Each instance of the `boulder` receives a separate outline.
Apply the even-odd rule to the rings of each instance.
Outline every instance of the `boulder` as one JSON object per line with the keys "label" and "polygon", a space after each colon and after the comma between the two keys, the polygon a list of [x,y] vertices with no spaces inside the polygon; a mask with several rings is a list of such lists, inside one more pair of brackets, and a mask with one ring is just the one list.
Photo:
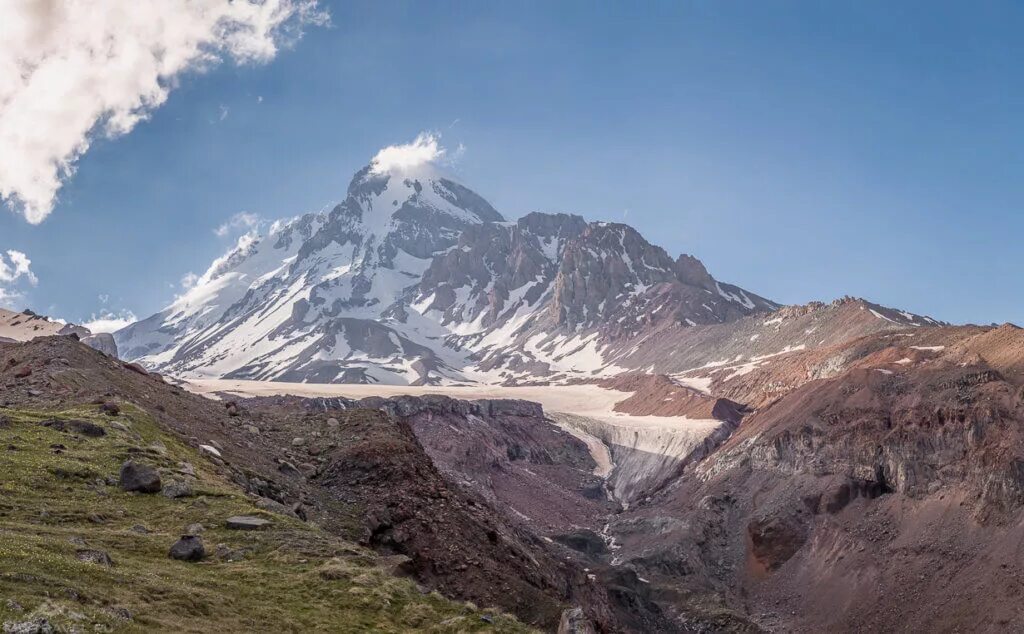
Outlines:
{"label": "boulder", "polygon": [[202,560],[205,556],[205,550],[202,539],[195,535],[182,535],[177,542],[170,547],[169,557],[176,560],[194,562]]}
{"label": "boulder", "polygon": [[127,461],[122,467],[120,471],[119,486],[126,491],[135,491],[143,493],[159,493],[162,487],[160,476],[156,469],[145,465],[138,464],[132,461]]}
{"label": "boulder", "polygon": [[185,480],[175,480],[170,482],[162,488],[162,493],[166,498],[174,499],[186,497],[191,497],[194,493],[191,483]]}
{"label": "boulder", "polygon": [[271,524],[271,521],[261,518],[253,516],[233,516],[226,519],[226,528],[234,530],[259,530]]}

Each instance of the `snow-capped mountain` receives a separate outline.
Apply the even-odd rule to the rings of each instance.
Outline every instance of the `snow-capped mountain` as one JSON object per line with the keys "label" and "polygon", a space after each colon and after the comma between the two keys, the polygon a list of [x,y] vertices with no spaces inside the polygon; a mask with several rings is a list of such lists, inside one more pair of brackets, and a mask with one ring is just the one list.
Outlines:
{"label": "snow-capped mountain", "polygon": [[659,354],[674,355],[663,333],[713,328],[779,309],[779,305],[741,288],[715,280],[698,259],[687,255],[673,258],[625,224],[586,221],[575,215],[532,213],[508,223],[485,199],[450,176],[430,156],[386,155],[384,151],[352,178],[345,200],[331,210],[275,223],[264,235],[246,234],[232,251],[215,261],[193,287],[164,310],[115,334],[122,356],[178,376],[321,382],[427,383],[557,381],[594,378],[660,365],[644,343],[660,332]]}

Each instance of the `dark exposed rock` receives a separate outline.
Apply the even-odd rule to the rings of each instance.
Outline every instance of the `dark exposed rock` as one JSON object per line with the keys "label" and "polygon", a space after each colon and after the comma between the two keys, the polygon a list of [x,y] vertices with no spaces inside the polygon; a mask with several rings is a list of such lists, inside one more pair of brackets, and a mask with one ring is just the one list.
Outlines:
{"label": "dark exposed rock", "polygon": [[171,547],[169,553],[170,558],[183,561],[194,562],[202,560],[205,556],[205,550],[202,539],[198,536],[194,535],[183,535]]}
{"label": "dark exposed rock", "polygon": [[61,432],[68,431],[86,436],[95,438],[105,436],[106,432],[102,426],[86,421],[78,420],[50,419],[40,423],[41,425]]}
{"label": "dark exposed rock", "polygon": [[120,471],[119,484],[124,491],[135,491],[143,493],[157,493],[162,489],[160,476],[157,470],[149,466],[136,463],[132,461],[127,461],[122,467]]}
{"label": "dark exposed rock", "polygon": [[553,536],[554,540],[567,546],[572,549],[590,556],[599,556],[607,553],[608,549],[604,539],[592,531],[586,530],[582,530],[571,533]]}

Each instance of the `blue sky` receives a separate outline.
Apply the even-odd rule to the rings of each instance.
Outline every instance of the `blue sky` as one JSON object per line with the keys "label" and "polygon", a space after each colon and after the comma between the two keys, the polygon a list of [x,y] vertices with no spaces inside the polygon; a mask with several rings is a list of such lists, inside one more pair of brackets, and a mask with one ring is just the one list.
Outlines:
{"label": "blue sky", "polygon": [[511,219],[533,210],[575,212],[591,219],[626,221],[672,254],[693,253],[718,277],[783,303],[798,303],[850,294],[955,322],[1024,322],[1024,249],[1024,123],[1024,5],[1017,3],[766,2],[565,3],[375,2],[327,3],[333,26],[309,28],[300,42],[265,65],[225,65],[181,77],[166,103],[124,137],[94,142],[62,189],[52,215],[35,227],[15,213],[0,213],[0,248],[26,252],[38,281],[22,302],[41,312],[81,321],[104,309],[147,316],[170,301],[183,274],[201,271],[233,242],[213,230],[236,213],[249,212],[271,219],[319,209],[341,199],[350,178],[382,146],[410,141],[421,131],[438,131],[448,149],[466,146],[455,174]]}

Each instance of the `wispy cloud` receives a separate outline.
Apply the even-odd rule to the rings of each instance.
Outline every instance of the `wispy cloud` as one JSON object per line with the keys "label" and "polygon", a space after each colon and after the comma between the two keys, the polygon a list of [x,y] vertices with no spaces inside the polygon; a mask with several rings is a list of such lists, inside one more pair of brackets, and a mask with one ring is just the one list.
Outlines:
{"label": "wispy cloud", "polygon": [[0,198],[31,223],[40,223],[51,213],[61,184],[74,173],[76,161],[87,151],[95,135],[114,137],[125,134],[163,103],[183,72],[208,70],[226,58],[242,63],[266,63],[281,49],[297,39],[306,25],[327,23],[327,15],[314,0],[264,0],[260,2],[221,0],[154,1],[120,0],[81,2],[66,0],[6,0],[0,3],[0,148]]}
{"label": "wispy cloud", "polygon": [[195,273],[190,271],[183,276],[180,282],[180,287],[185,291],[191,290],[196,284],[201,277]]}
{"label": "wispy cloud", "polygon": [[31,269],[31,260],[22,252],[14,250],[8,250],[5,254],[0,252],[0,305],[8,306],[22,297],[22,293],[18,288],[23,282],[35,287],[39,281]]}
{"label": "wispy cloud", "polygon": [[216,228],[213,232],[219,237],[225,237],[234,230],[240,229],[245,230],[255,229],[262,225],[264,221],[259,215],[248,212],[241,212],[236,214]]}
{"label": "wispy cloud", "polygon": [[133,312],[129,310],[123,310],[116,313],[106,310],[102,310],[99,314],[93,314],[90,319],[81,325],[87,328],[93,333],[112,333],[128,326],[137,321],[137,318]]}

